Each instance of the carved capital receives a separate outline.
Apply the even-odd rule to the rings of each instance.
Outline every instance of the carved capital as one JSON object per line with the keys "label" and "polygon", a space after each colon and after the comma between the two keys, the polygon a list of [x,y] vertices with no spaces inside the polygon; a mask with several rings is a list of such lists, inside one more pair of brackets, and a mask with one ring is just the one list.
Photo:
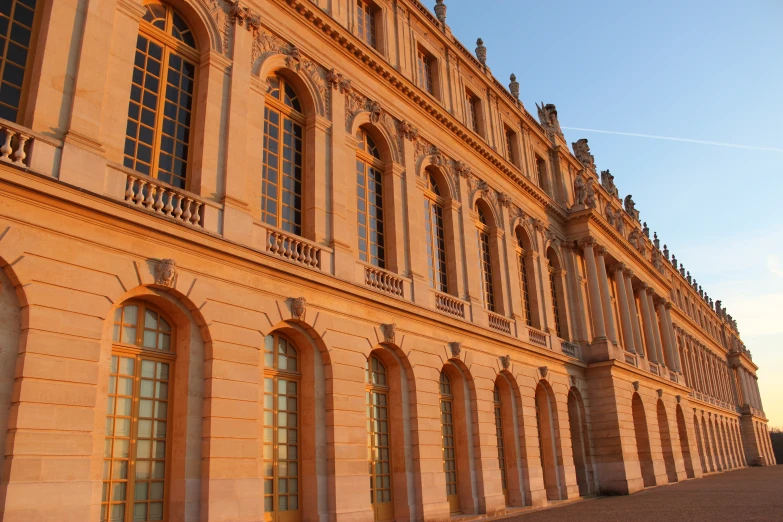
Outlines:
{"label": "carved capital", "polygon": [[418,129],[406,120],[402,120],[398,125],[398,131],[400,135],[407,139],[411,141],[415,141],[418,137],[419,132]]}
{"label": "carved capital", "polygon": [[634,290],[638,291],[643,293],[647,291],[649,287],[648,286],[645,282],[641,281],[639,281],[633,286]]}
{"label": "carved capital", "polygon": [[595,248],[595,252],[597,256],[602,257],[607,253],[607,248],[601,245],[597,245]]}
{"label": "carved capital", "polygon": [[591,237],[592,236],[588,236],[578,240],[578,245],[582,248],[591,248],[595,247],[597,243],[596,242],[595,238]]}
{"label": "carved capital", "polygon": [[629,278],[631,278],[633,277],[633,273],[632,269],[626,267],[623,271],[625,276]]}
{"label": "carved capital", "polygon": [[610,270],[612,274],[617,273],[615,272],[619,272],[622,274],[627,269],[625,264],[621,262],[616,262],[618,263],[613,264]]}

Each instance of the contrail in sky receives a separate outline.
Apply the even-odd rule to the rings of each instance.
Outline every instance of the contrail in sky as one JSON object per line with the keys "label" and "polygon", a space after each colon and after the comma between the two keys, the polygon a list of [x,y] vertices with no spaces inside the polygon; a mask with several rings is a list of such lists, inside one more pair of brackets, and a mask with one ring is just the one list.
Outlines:
{"label": "contrail in sky", "polygon": [[563,129],[609,134],[626,136],[647,138],[672,141],[685,142],[709,145],[741,149],[762,151],[783,152],[783,149],[779,148],[736,144],[693,139],[652,135],[635,133],[612,131],[562,126]]}

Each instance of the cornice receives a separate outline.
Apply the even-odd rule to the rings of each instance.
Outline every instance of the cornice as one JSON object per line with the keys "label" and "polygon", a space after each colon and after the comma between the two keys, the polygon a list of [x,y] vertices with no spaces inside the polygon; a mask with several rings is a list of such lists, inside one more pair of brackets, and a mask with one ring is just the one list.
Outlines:
{"label": "cornice", "polygon": [[[556,202],[547,196],[540,188],[536,187],[515,167],[431,98],[423,95],[422,91],[387,62],[384,57],[372,51],[345,28],[312,3],[305,0],[277,0],[277,2],[288,6],[328,37],[335,41],[341,48],[345,49],[351,58],[361,63],[365,69],[378,75],[383,83],[397,90],[431,117],[443,128],[450,131],[483,159],[500,174],[504,174],[514,185],[520,188],[543,206],[545,210],[563,223],[567,218],[567,212]],[[472,60],[468,62],[475,68],[474,73],[480,76],[487,76]],[[527,112],[518,108],[512,108],[519,112],[518,116],[532,118]],[[459,49],[460,44],[454,40],[451,43]],[[537,131],[542,130],[538,124]],[[543,138],[549,141],[544,133]]]}

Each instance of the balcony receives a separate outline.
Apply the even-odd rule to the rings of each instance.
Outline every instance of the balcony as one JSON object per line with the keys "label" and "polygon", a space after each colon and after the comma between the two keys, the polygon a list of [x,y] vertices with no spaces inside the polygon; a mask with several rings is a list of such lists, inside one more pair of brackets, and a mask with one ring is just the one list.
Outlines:
{"label": "balcony", "polygon": [[440,311],[452,316],[464,319],[465,315],[466,304],[465,302],[450,295],[438,292],[434,292],[435,308]]}
{"label": "balcony", "polygon": [[401,298],[405,298],[405,287],[410,285],[410,280],[402,277],[387,270],[376,267],[365,263],[359,262],[359,266],[363,269],[363,279],[365,285],[380,292]]}
{"label": "balcony", "polygon": [[561,350],[563,354],[573,358],[579,359],[579,347],[577,344],[563,340],[561,340]]}
{"label": "balcony", "polygon": [[503,333],[507,335],[511,335],[512,331],[511,327],[512,321],[509,319],[499,314],[487,310],[487,312],[489,327],[494,330]]}
{"label": "balcony", "polygon": [[546,342],[547,337],[544,333],[532,327],[528,327],[528,336],[531,343],[542,347],[547,348],[547,340]]}

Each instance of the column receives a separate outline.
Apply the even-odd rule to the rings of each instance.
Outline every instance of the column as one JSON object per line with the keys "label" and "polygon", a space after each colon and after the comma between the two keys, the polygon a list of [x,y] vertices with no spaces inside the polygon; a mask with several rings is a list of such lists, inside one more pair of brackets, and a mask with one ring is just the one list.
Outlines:
{"label": "column", "polygon": [[636,301],[633,290],[632,281],[633,272],[627,268],[623,270],[626,294],[632,327],[634,340],[634,346],[637,352],[641,357],[645,357],[636,305]]}
{"label": "column", "polygon": [[[334,249],[334,261],[333,274],[339,279],[353,282],[356,277],[355,261],[356,257],[354,250],[356,243],[356,178],[355,167],[348,167],[355,164],[355,139],[346,132],[345,111],[346,94],[350,91],[338,82],[333,87],[331,98],[331,112],[333,119],[331,130],[329,148],[330,148],[329,165],[332,180],[329,197],[331,200],[330,211],[327,215],[330,221],[332,238],[330,246]],[[350,140],[351,146],[346,144]]]}
{"label": "column", "polygon": [[622,326],[624,346],[627,352],[636,353],[634,341],[633,329],[631,325],[630,308],[630,303],[626,293],[626,286],[624,278],[624,274],[625,264],[618,263],[613,266],[612,270],[617,290],[619,305],[620,315]]}
{"label": "column", "polygon": [[580,241],[580,246],[582,246],[586,263],[588,278],[588,289],[591,311],[593,326],[592,324],[593,340],[606,340],[606,334],[602,306],[600,296],[598,277],[596,266],[594,251],[595,240],[591,236]]}
{"label": "column", "polygon": [[605,247],[598,246],[596,250],[597,255],[596,262],[599,280],[600,289],[607,335],[614,345],[618,345],[615,323],[612,308],[611,298],[604,259],[604,255],[606,251]]}
{"label": "column", "polygon": [[[407,223],[402,224],[407,232],[405,239],[409,269],[409,274],[413,281],[413,292],[412,301],[421,306],[428,307],[430,302],[425,235],[424,197],[420,185],[423,179],[415,174],[415,150],[413,142],[409,139],[408,134],[402,139],[403,149],[403,160],[405,164],[404,183],[403,189],[407,204]],[[448,284],[453,287],[455,282],[449,273],[447,273]],[[451,264],[452,260],[447,252],[447,263]],[[395,213],[402,214],[402,209],[395,208]],[[444,236],[449,233],[444,222]],[[447,243],[446,250],[453,243]],[[394,206],[399,206],[396,200]],[[444,208],[444,215],[448,212]]]}
{"label": "column", "polygon": [[655,343],[653,335],[652,325],[649,303],[647,296],[647,291],[648,287],[646,283],[641,282],[637,287],[638,296],[641,308],[645,338],[649,360],[654,363],[658,363],[658,356],[655,347]]}
{"label": "column", "polygon": [[674,351],[673,340],[670,335],[670,324],[669,326],[664,306],[665,300],[657,296],[654,299],[660,327],[660,333],[666,358],[667,366],[670,370],[677,371],[677,367],[673,351]]}
{"label": "column", "polygon": [[748,387],[746,379],[745,370],[743,366],[739,366],[738,371],[742,397],[742,405],[750,405],[750,400]]}
{"label": "column", "polygon": [[673,305],[671,301],[666,300],[664,304],[665,314],[666,319],[665,324],[668,326],[674,354],[674,362],[676,366],[676,371],[682,374],[682,363],[680,354],[678,349],[677,338],[675,333],[670,311]]}
{"label": "column", "polygon": [[657,319],[655,311],[653,297],[655,293],[653,288],[648,287],[646,292],[648,303],[648,307],[656,352],[658,360],[662,366],[665,366],[665,360],[663,352],[661,334],[660,326]]}
{"label": "column", "polygon": [[572,274],[571,283],[570,299],[573,322],[572,332],[573,336],[572,340],[579,341],[587,341],[587,311],[585,310],[584,303],[582,277],[579,270],[580,265],[577,261],[577,254],[573,246],[562,245],[565,252],[569,274]]}
{"label": "column", "polygon": [[[461,214],[462,230],[462,236],[464,240],[460,242],[464,251],[467,294],[464,298],[470,301],[471,317],[465,317],[480,326],[488,326],[487,314],[484,309],[481,270],[479,263],[479,255],[475,222],[478,218],[475,210],[471,210],[463,206]],[[459,175],[460,194],[470,194],[467,178]]]}

